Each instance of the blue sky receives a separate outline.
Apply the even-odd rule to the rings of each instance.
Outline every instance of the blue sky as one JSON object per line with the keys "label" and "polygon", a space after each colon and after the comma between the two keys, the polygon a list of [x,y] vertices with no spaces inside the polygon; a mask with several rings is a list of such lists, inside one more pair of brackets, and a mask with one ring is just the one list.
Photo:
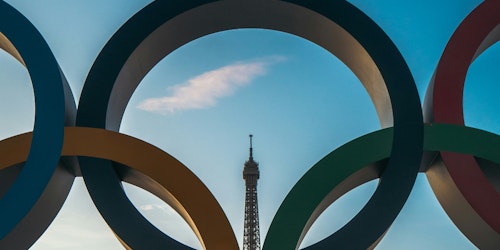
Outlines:
{"label": "blue sky", "polygon": [[[242,237],[244,194],[242,167],[248,156],[248,133],[254,134],[254,157],[260,163],[259,204],[262,240],[279,205],[295,182],[315,163],[332,150],[350,140],[380,128],[374,108],[365,90],[349,69],[325,50],[305,40],[285,33],[266,30],[248,29],[223,32],[204,37],[187,44],[164,58],[143,80],[130,101],[123,120],[121,132],[142,139],[163,149],[188,166],[211,190],[226,213],[240,242]],[[46,39],[67,78],[77,100],[86,76],[97,54],[117,28],[150,1],[106,1],[8,0],[11,4],[32,21]],[[447,41],[460,22],[480,1],[474,0],[424,0],[420,1],[352,0],[353,4],[370,16],[393,40],[404,56],[415,78],[420,95],[424,96],[429,81]],[[433,195],[424,175],[420,174],[407,204],[377,249],[476,249],[452,223]],[[82,179],[78,178],[65,205],[56,219],[32,249],[122,249],[88,198]],[[468,73],[464,100],[465,120],[468,125],[499,133],[500,121],[493,115],[500,104],[496,94],[500,78],[495,74],[499,64],[500,46],[495,45],[476,60]],[[29,77],[21,65],[4,53],[0,53],[0,73],[2,81],[0,96],[0,139],[32,130],[34,107]],[[304,241],[303,247],[332,233],[346,222],[362,207],[376,187],[375,180],[352,191],[333,204],[316,222]],[[139,210],[157,226],[177,239],[198,248],[194,234],[166,205],[151,195],[130,185],[125,185],[127,193]]]}

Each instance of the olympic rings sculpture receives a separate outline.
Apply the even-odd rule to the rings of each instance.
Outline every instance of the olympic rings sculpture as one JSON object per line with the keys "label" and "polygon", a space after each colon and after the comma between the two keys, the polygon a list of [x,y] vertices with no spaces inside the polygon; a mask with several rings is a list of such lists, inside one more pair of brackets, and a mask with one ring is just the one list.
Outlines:
{"label": "olympic rings sculpture", "polygon": [[423,113],[414,80],[402,56],[390,39],[369,17],[346,1],[258,0],[251,1],[165,0],[151,3],[128,20],[112,37],[101,51],[88,75],[77,107],[65,78],[44,39],[28,20],[5,2],[0,2],[0,46],[26,67],[31,77],[35,96],[36,116],[33,132],[12,137],[0,142],[0,222],[0,249],[27,248],[33,244],[53,220],[65,200],[75,176],[81,175],[97,208],[124,247],[135,249],[191,249],[161,232],[138,212],[123,191],[119,182],[128,181],[156,195],[175,209],[194,231],[204,249],[238,249],[237,242],[225,214],[211,193],[189,169],[171,156],[150,144],[117,132],[127,103],[143,77],[157,62],[179,47],[195,39],[215,32],[239,28],[262,28],[282,31],[302,37],[328,50],[346,64],[364,85],[374,104],[383,129],[356,139],[333,151],[311,168],[290,191],[275,216],[264,242],[263,249],[297,249],[310,226],[327,207],[343,194],[369,180],[380,178],[380,182],[374,194],[360,212],[341,229],[307,249],[353,248],[358,249],[374,247],[391,225],[406,201],[419,171],[425,172],[438,199],[456,225],[477,247],[494,250],[500,246],[500,196],[479,167],[474,156],[499,164],[500,158],[493,149],[500,147],[500,136],[464,126],[461,99],[464,81],[469,65],[485,50],[500,39],[500,1],[488,0],[479,5],[459,26],[447,45],[428,90]]}

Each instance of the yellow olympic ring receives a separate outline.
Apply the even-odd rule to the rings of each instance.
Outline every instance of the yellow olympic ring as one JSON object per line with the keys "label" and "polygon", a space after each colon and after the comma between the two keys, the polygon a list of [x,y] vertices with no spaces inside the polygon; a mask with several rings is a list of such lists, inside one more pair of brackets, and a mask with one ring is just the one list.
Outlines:
{"label": "yellow olympic ring", "polygon": [[[102,129],[83,127],[64,127],[64,142],[61,156],[86,156],[111,160],[129,167],[126,171],[119,171],[123,180],[135,184],[159,197],[180,214],[192,229],[205,249],[238,249],[237,243],[232,229],[222,209],[214,197],[204,184],[186,167],[176,159],[153,145],[127,135]],[[29,151],[32,133],[30,132],[9,138],[0,142],[0,152],[6,152],[5,157],[0,158],[0,169],[15,165],[25,161]]]}

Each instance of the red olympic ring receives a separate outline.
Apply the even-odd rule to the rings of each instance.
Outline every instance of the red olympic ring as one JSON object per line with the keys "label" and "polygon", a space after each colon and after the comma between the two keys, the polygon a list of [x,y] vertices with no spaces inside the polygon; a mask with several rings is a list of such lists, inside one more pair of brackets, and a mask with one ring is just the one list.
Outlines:
{"label": "red olympic ring", "polygon": [[[463,92],[466,75],[469,67],[476,58],[491,45],[500,40],[500,1],[489,0],[482,3],[467,16],[455,31],[448,43],[438,64],[435,75],[428,88],[425,106],[427,122],[446,123],[464,125],[463,106]],[[465,199],[463,206],[472,206],[471,213],[477,213],[477,215],[472,214],[460,215],[464,217],[469,216],[478,217],[479,221],[475,220],[476,227],[465,226],[471,221],[463,221],[455,216],[450,216],[459,226],[469,238],[484,238],[478,231],[479,226],[485,230],[494,230],[497,234],[497,238],[500,239],[500,196],[484,174],[473,156],[441,151],[440,154],[448,172],[454,183]],[[456,204],[447,206],[444,200],[448,212],[452,214],[459,209]]]}

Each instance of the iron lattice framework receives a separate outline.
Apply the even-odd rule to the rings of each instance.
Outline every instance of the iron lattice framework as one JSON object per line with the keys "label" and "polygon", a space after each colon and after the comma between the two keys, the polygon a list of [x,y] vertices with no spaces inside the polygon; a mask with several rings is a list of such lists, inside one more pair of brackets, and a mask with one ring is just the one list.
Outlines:
{"label": "iron lattice framework", "polygon": [[244,229],[243,244],[243,250],[260,250],[260,240],[259,217],[258,211],[257,192],[257,181],[259,178],[259,174],[258,163],[253,160],[252,137],[250,134],[250,152],[249,159],[244,163],[243,177],[246,186],[245,203]]}

